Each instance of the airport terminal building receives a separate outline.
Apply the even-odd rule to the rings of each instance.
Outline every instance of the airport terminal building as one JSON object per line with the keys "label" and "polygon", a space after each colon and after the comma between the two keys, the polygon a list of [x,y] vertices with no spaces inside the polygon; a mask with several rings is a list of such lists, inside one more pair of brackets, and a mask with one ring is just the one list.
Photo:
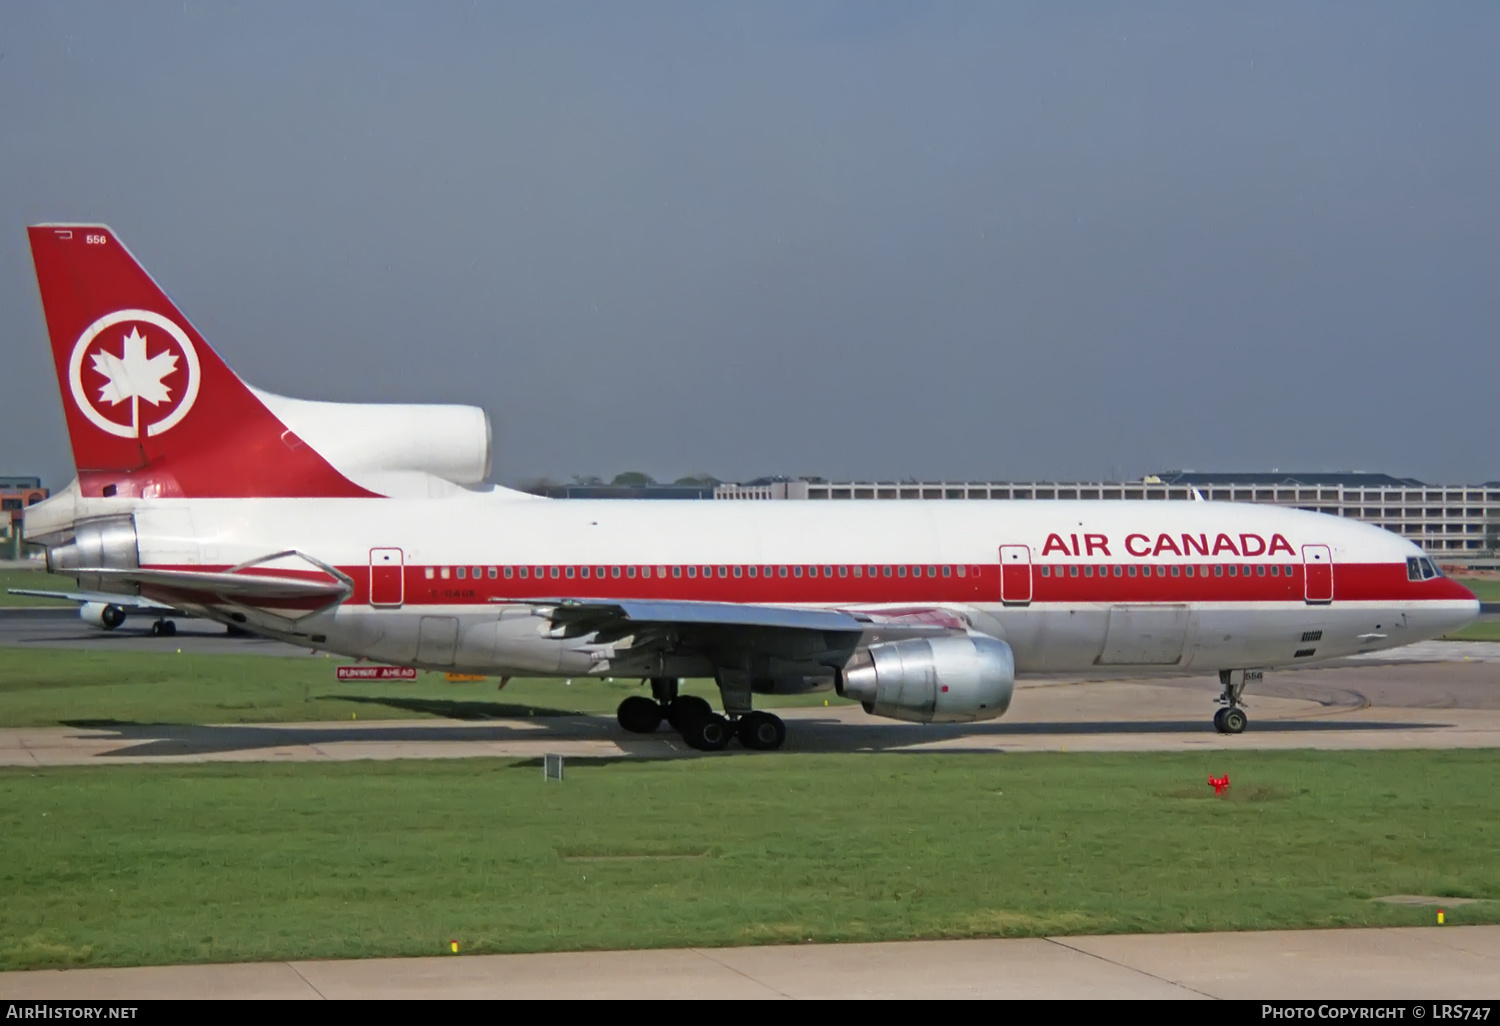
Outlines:
{"label": "airport terminal building", "polygon": [[25,508],[43,501],[50,494],[38,477],[30,476],[0,475],[0,559],[18,559],[24,555],[21,534],[22,517]]}
{"label": "airport terminal building", "polygon": [[818,479],[762,479],[742,484],[720,484],[714,491],[715,499],[839,500],[843,499],[1008,500],[1111,499],[1148,501],[1192,498],[1194,489],[1206,500],[1276,504],[1367,521],[1407,537],[1435,555],[1468,559],[1495,555],[1500,548],[1500,480],[1478,485],[1437,485],[1376,473],[1205,473],[1173,470],[1131,482],[831,482]]}

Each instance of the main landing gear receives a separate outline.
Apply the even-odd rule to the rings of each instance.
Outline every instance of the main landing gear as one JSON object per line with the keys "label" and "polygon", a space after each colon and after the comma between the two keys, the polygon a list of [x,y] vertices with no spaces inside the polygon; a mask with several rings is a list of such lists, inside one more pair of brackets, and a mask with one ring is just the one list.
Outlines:
{"label": "main landing gear", "polygon": [[727,747],[731,739],[737,738],[743,746],[752,750],[769,751],[781,748],[786,736],[786,727],[779,717],[763,711],[746,711],[733,717],[716,713],[707,701],[697,696],[678,694],[676,678],[651,678],[653,698],[636,695],[625,698],[618,708],[617,718],[621,728],[633,733],[653,733],[664,720],[679,733],[688,746],[701,751],[720,751]]}
{"label": "main landing gear", "polygon": [[169,637],[174,636],[177,631],[177,627],[174,621],[162,618],[157,620],[151,625],[150,632],[151,636]]}
{"label": "main landing gear", "polygon": [[1259,683],[1263,677],[1263,670],[1220,670],[1219,677],[1224,689],[1218,701],[1225,706],[1214,713],[1213,724],[1220,734],[1240,734],[1246,729],[1248,719],[1242,707],[1241,699],[1246,683]]}

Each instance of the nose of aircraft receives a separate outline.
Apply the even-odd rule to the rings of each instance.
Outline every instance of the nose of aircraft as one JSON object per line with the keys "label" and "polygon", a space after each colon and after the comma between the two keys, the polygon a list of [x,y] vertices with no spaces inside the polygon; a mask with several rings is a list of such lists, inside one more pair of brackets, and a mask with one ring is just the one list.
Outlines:
{"label": "nose of aircraft", "polygon": [[1442,611],[1438,616],[1445,634],[1462,628],[1476,621],[1481,614],[1481,603],[1471,590],[1454,580],[1448,578],[1445,582],[1451,590],[1444,598],[1450,600],[1444,602]]}

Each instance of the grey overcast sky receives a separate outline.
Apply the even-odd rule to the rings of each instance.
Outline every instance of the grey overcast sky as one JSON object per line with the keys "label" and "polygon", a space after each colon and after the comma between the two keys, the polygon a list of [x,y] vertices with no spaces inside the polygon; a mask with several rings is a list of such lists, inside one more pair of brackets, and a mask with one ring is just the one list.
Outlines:
{"label": "grey overcast sky", "polygon": [[769,473],[932,479],[1116,476],[1166,469],[1367,469],[1450,482],[1500,479],[1494,424],[1500,361],[1499,3],[1440,3],[679,2],[675,3],[11,3],[0,4],[0,434],[4,472],[37,472],[59,486],[73,473],[23,226],[41,220],[100,220],[113,226],[232,366],[251,383],[287,395],[341,401],[453,401],[484,406],[496,424],[496,480],[642,470],[666,479],[697,470],[736,480]]}

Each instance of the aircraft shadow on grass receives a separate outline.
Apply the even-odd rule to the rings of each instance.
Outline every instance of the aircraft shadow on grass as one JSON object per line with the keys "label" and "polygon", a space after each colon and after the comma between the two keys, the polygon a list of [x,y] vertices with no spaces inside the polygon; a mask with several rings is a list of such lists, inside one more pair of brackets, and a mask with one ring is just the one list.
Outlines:
{"label": "aircraft shadow on grass", "polygon": [[[526,706],[433,700],[363,698],[359,701],[388,703],[404,709],[458,718],[452,707],[470,707],[465,718],[510,721],[446,725],[404,724],[359,726],[307,724],[194,725],[190,724],[148,724],[107,720],[68,720],[65,725],[82,730],[107,732],[125,746],[99,754],[113,758],[204,755],[351,743],[423,743],[610,740],[643,743],[651,748],[630,753],[627,758],[703,755],[683,746],[665,725],[654,735],[625,734],[609,716],[571,714],[541,709],[530,715]],[[1212,728],[1197,720],[999,723],[925,725],[897,723],[852,723],[829,717],[797,717],[790,725],[787,751],[825,753],[898,751],[946,741],[945,751],[1004,752],[1003,738],[1157,735],[1212,735]],[[1439,729],[1446,724],[1320,720],[1265,720],[1251,724],[1251,734],[1376,733],[1410,729]],[[727,754],[756,754],[732,744]],[[90,734],[88,739],[104,739],[102,734]]]}
{"label": "aircraft shadow on grass", "polygon": [[514,723],[493,723],[458,726],[405,724],[384,726],[373,723],[356,727],[312,724],[287,725],[281,724],[209,725],[181,724],[153,724],[106,720],[67,720],[63,725],[94,733],[79,736],[91,740],[105,739],[106,733],[128,746],[99,753],[112,758],[177,756],[302,747],[344,743],[396,743],[511,742],[521,740],[597,740],[608,736],[613,725],[597,718],[574,717],[565,729],[547,730],[538,726],[539,719],[518,715]]}
{"label": "aircraft shadow on grass", "polygon": [[[788,749],[804,752],[825,752],[906,750],[915,745],[945,743],[944,751],[1004,752],[1004,738],[1103,736],[1196,735],[1215,738],[1212,727],[1198,720],[986,723],[917,725],[913,724],[852,723],[831,719],[811,718],[796,720],[788,734]],[[1248,732],[1263,734],[1286,734],[1326,732],[1366,733],[1443,726],[1430,723],[1269,720],[1253,722]]]}
{"label": "aircraft shadow on grass", "polygon": [[188,646],[188,654],[261,654],[275,656],[313,656],[311,650],[294,646],[275,640],[242,633],[232,634],[218,628],[210,630],[179,628],[177,634],[166,638],[151,634],[148,620],[141,625],[127,625],[107,632],[92,628],[64,631],[36,632],[24,637],[0,639],[0,644],[34,649],[63,648],[81,651],[143,651],[167,653]]}
{"label": "aircraft shadow on grass", "polygon": [[182,632],[168,639],[151,635],[148,622],[143,626],[127,625],[106,632],[95,628],[83,628],[76,632],[52,632],[19,639],[14,643],[23,647],[45,648],[63,646],[81,648],[117,648],[136,642],[159,643],[164,649],[170,640],[176,647],[185,642],[221,641],[228,636],[222,632],[211,634],[200,632]]}

